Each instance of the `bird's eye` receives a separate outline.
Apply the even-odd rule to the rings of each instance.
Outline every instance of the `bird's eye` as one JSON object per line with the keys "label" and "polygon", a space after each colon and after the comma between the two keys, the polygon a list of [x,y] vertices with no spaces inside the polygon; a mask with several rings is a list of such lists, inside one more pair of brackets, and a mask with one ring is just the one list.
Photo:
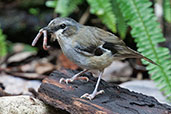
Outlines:
{"label": "bird's eye", "polygon": [[63,29],[67,26],[65,24],[61,24],[60,27],[62,29]]}

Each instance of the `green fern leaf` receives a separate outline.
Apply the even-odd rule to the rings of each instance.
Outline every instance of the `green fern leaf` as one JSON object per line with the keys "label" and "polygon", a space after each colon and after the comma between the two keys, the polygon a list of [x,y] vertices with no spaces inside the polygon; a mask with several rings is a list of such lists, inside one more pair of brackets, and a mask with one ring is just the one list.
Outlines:
{"label": "green fern leaf", "polygon": [[5,56],[7,53],[7,48],[5,40],[5,35],[3,35],[1,28],[0,31],[0,57]]}
{"label": "green fern leaf", "polygon": [[118,5],[119,3],[118,4],[116,0],[110,0],[111,2],[113,11],[116,16],[117,16],[116,21],[117,25],[116,23],[117,27],[117,30],[120,35],[120,36],[123,40],[126,36],[127,30],[128,26],[127,28],[127,23],[126,23],[122,14]]}
{"label": "green fern leaf", "polygon": [[164,18],[167,22],[171,23],[171,1],[169,0],[164,0],[163,3],[164,1],[163,6],[164,14]]}
{"label": "green fern leaf", "polygon": [[145,56],[155,61],[159,66],[151,64],[146,61],[142,60],[144,64],[148,64],[147,69],[149,70],[149,74],[151,74],[151,79],[152,79],[157,83],[159,87],[169,99],[171,95],[171,54],[170,56],[168,48],[158,47],[158,43],[165,41],[160,29],[159,24],[156,20],[157,20],[153,12],[153,9],[149,7],[153,4],[148,0],[128,0],[130,1],[122,0],[117,0],[120,4],[119,6],[125,18],[128,22],[128,26],[129,25],[133,28],[131,32],[132,36],[136,38],[135,41],[137,42],[138,50],[139,51]]}
{"label": "green fern leaf", "polygon": [[96,14],[102,21],[106,26],[114,32],[118,31],[116,29],[116,21],[115,16],[112,10],[112,6],[110,2],[110,0],[87,0],[87,1],[90,5],[91,8],[90,11],[92,14]]}

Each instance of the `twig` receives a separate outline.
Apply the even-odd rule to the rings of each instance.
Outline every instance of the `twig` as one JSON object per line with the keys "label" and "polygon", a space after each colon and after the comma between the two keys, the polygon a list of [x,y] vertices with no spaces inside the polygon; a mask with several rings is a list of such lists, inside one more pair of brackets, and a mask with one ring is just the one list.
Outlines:
{"label": "twig", "polygon": [[81,17],[79,21],[80,24],[85,24],[87,20],[88,19],[90,14],[89,11],[90,8],[88,7]]}

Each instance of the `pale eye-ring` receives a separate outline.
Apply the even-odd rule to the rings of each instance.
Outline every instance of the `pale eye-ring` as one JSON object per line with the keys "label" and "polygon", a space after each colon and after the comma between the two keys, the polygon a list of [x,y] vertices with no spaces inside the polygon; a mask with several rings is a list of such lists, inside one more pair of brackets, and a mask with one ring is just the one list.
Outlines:
{"label": "pale eye-ring", "polygon": [[61,24],[60,27],[62,29],[63,29],[67,26],[65,24]]}

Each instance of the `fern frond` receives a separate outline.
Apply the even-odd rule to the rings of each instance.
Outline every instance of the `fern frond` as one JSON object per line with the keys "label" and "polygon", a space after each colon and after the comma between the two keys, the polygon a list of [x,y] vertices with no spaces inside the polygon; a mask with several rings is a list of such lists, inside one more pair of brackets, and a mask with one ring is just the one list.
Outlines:
{"label": "fern frond", "polygon": [[127,24],[124,19],[123,14],[122,14],[118,5],[119,3],[118,4],[116,0],[110,0],[112,5],[112,8],[114,13],[117,17],[116,20],[117,30],[121,38],[124,39],[126,35],[127,31],[127,27],[128,29]]}
{"label": "fern frond", "polygon": [[97,15],[102,21],[106,26],[114,32],[118,31],[116,29],[116,19],[114,14],[112,10],[112,6],[110,2],[110,0],[87,0],[88,4],[89,2],[90,8],[90,12],[93,14]]}
{"label": "fern frond", "polygon": [[0,57],[5,56],[7,53],[7,48],[5,40],[5,35],[3,35],[1,28],[0,31]]}
{"label": "fern frond", "polygon": [[168,22],[171,23],[171,1],[169,0],[164,0],[163,3],[164,19]]}
{"label": "fern frond", "polygon": [[158,86],[171,101],[171,55],[169,54],[169,50],[166,48],[156,46],[161,42],[165,41],[160,29],[159,24],[156,20],[157,20],[153,12],[153,9],[149,7],[153,4],[148,0],[128,0],[130,1],[124,0],[117,0],[120,4],[119,6],[125,18],[128,22],[128,24],[132,27],[132,31],[131,32],[132,36],[136,38],[135,41],[137,42],[138,50],[139,51],[145,56],[155,61],[159,66],[154,65],[147,62],[143,60],[143,63],[148,65],[147,68],[149,70],[149,74],[151,74],[151,79],[152,79],[156,82]]}

